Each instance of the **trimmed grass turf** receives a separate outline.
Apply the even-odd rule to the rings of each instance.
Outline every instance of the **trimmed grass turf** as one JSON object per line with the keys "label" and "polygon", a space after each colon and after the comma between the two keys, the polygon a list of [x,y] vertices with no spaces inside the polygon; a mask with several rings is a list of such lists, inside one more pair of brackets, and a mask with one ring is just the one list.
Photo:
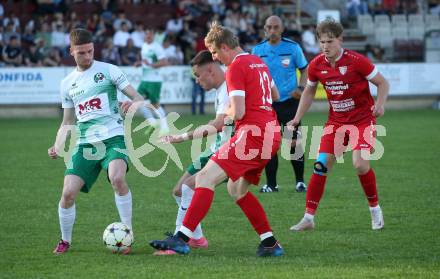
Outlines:
{"label": "trimmed grass turf", "polygon": [[[294,192],[292,166],[286,161],[281,159],[278,177],[281,192],[270,194],[256,194],[265,208],[274,231],[285,249],[286,255],[276,259],[260,259],[255,256],[258,238],[239,209],[228,196],[224,185],[217,189],[213,206],[203,224],[210,246],[208,250],[192,251],[189,256],[154,257],[147,241],[162,238],[165,231],[174,229],[176,206],[170,192],[182,172],[171,162],[164,174],[155,178],[146,178],[132,166],[127,177],[134,197],[134,225],[136,242],[132,256],[113,255],[104,248],[101,239],[105,227],[118,219],[111,188],[102,174],[89,194],[80,194],[77,201],[77,215],[71,251],[67,255],[55,256],[51,253],[59,237],[57,205],[61,191],[64,166],[62,160],[49,160],[46,149],[52,144],[60,119],[0,120],[1,141],[0,150],[0,217],[1,223],[0,278],[223,278],[440,278],[440,228],[439,221],[440,173],[436,166],[440,150],[440,112],[427,110],[401,112],[389,112],[377,122],[387,127],[387,137],[378,137],[385,147],[383,159],[372,163],[378,179],[379,195],[385,218],[385,230],[374,233],[370,227],[370,217],[365,198],[351,164],[350,154],[345,155],[345,164],[337,164],[327,183],[326,190],[316,218],[317,227],[314,232],[292,233],[287,229],[299,220],[303,213],[305,195]],[[166,157],[161,151],[155,151],[143,159],[144,164],[156,168],[160,167]],[[308,113],[303,122],[308,125],[323,125],[326,115],[322,113]],[[190,163],[189,143],[176,145],[184,166]],[[201,124],[210,118],[185,116],[177,122],[180,128],[192,123]],[[306,179],[310,176],[313,160],[306,159]],[[138,132],[135,142],[142,144],[142,135]]]}

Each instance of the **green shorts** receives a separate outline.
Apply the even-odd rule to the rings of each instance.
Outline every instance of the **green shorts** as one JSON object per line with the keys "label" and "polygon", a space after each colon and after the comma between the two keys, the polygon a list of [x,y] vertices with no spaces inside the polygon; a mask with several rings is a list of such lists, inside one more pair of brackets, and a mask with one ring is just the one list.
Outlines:
{"label": "green shorts", "polygon": [[160,99],[160,94],[161,90],[162,82],[150,82],[142,81],[139,86],[137,91],[143,96],[151,101],[152,104],[158,104]]}
{"label": "green shorts", "polygon": [[193,175],[200,171],[207,163],[213,154],[210,150],[204,152],[187,168],[187,172],[191,175]]}
{"label": "green shorts", "polygon": [[[125,141],[123,136],[116,136],[102,141],[105,147],[105,154],[97,154],[97,148],[91,144],[81,144],[77,146],[68,165],[68,167],[65,171],[65,175],[76,175],[82,178],[85,183],[81,190],[83,192],[88,193],[94,183],[97,179],[102,168],[103,169],[108,170],[109,164],[112,160],[119,159],[123,159],[127,164],[127,172],[128,170],[128,156],[118,150],[126,151]],[[99,142],[94,144],[99,144]]]}

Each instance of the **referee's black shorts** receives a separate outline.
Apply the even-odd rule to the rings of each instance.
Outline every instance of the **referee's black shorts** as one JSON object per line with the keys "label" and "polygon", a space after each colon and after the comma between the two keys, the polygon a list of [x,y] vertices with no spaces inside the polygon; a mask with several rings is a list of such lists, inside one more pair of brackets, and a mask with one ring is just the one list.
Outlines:
{"label": "referee's black shorts", "polygon": [[[277,115],[278,120],[282,128],[283,127],[287,124],[287,122],[291,121],[294,117],[298,108],[299,102],[300,101],[294,98],[290,98],[286,100],[281,102],[274,102],[272,105]],[[297,138],[297,132],[295,131],[292,138],[295,139]]]}

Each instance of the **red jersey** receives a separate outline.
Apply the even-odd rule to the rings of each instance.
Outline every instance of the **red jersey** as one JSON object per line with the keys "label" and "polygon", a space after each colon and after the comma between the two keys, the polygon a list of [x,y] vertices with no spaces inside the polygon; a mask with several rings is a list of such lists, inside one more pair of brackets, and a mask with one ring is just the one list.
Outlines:
{"label": "red jersey", "polygon": [[267,65],[257,56],[245,53],[236,56],[232,63],[228,67],[226,74],[226,81],[229,96],[241,96],[245,97],[245,114],[243,118],[235,122],[236,131],[243,125],[247,124],[252,125],[256,125],[260,127],[265,127],[267,123],[277,119],[276,114],[272,107],[271,89],[274,83],[268,69]]}
{"label": "red jersey", "polygon": [[318,80],[323,85],[327,94],[327,98],[330,106],[328,124],[353,124],[367,122],[375,120],[371,109],[374,104],[374,100],[370,92],[368,81],[374,77],[378,72],[377,68],[365,57],[356,52],[348,50],[342,49],[342,55],[336,61],[335,67],[333,68],[323,54],[319,55],[313,59],[309,65],[308,72],[308,84],[316,87]]}

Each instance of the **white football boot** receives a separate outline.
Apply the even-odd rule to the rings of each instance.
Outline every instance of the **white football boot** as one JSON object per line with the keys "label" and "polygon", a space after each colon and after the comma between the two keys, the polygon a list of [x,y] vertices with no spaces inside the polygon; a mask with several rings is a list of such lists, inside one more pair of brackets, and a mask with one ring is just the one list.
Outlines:
{"label": "white football boot", "polygon": [[315,226],[314,221],[310,219],[302,218],[300,222],[299,223],[295,225],[290,228],[291,231],[300,231],[313,230]]}
{"label": "white football boot", "polygon": [[370,210],[372,222],[372,229],[375,230],[379,230],[383,228],[384,226],[384,220],[383,216],[382,211],[379,205],[378,206],[369,208]]}

